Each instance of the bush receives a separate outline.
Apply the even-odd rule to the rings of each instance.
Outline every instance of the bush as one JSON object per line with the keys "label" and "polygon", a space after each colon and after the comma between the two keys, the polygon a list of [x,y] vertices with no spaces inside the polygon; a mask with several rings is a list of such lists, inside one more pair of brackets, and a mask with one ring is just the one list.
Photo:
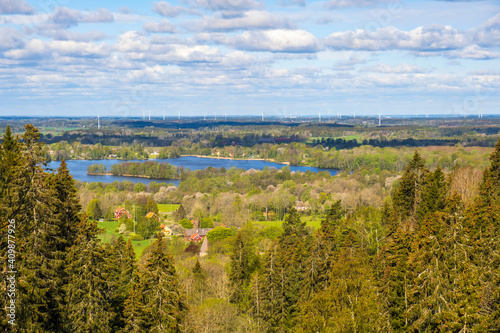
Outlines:
{"label": "bush", "polygon": [[144,240],[144,237],[142,235],[136,234],[131,234],[130,237],[131,241],[140,241]]}
{"label": "bush", "polygon": [[192,229],[193,227],[193,225],[189,219],[183,219],[178,223],[185,229]]}
{"label": "bush", "polygon": [[214,241],[215,240],[220,240],[233,236],[234,232],[230,229],[225,227],[219,226],[208,232],[207,237],[210,242]]}

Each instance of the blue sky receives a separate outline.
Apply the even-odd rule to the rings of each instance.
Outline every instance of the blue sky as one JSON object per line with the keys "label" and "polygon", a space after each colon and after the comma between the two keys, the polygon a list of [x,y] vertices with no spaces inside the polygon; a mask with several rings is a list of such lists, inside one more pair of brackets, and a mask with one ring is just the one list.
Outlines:
{"label": "blue sky", "polygon": [[358,114],[455,114],[500,113],[500,1],[372,0],[334,0],[324,1],[290,0],[266,1],[254,0],[198,0],[160,1],[0,0],[0,116],[90,116],[137,117],[150,110],[152,116],[203,115],[265,115],[274,116]]}

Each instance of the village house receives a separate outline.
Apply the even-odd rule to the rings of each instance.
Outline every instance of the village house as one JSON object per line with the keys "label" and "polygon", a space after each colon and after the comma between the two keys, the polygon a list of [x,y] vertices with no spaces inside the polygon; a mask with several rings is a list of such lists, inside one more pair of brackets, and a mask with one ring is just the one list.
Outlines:
{"label": "village house", "polygon": [[198,228],[196,229],[185,229],[184,232],[184,238],[186,241],[201,242],[206,235],[207,235],[209,231],[213,230],[213,228]]}
{"label": "village house", "polygon": [[306,211],[310,209],[310,205],[301,201],[297,201],[295,204],[295,207],[297,211]]}
{"label": "village house", "polygon": [[132,216],[125,208],[121,207],[119,207],[114,213],[115,217],[117,220],[121,218],[123,216],[125,216],[130,219],[132,218]]}

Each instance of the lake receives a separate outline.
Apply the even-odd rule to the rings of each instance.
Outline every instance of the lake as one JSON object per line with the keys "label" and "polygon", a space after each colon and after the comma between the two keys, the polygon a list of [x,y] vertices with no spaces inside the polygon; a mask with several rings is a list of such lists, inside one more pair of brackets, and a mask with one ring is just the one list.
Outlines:
{"label": "lake", "polygon": [[[227,169],[234,167],[246,170],[253,169],[261,170],[267,167],[280,169],[286,165],[277,163],[259,160],[236,160],[228,159],[206,158],[191,156],[184,156],[179,158],[159,159],[153,159],[153,161],[166,162],[177,167],[182,166],[191,170],[198,170],[210,167],[219,168],[223,167]],[[94,164],[103,164],[109,170],[111,165],[123,162],[143,162],[146,160],[130,160],[126,161],[113,159],[115,160],[70,160],[66,161],[69,170],[74,179],[85,182],[101,182],[110,183],[116,181],[120,182],[127,180],[136,183],[141,182],[148,185],[151,181],[171,183],[178,186],[181,180],[172,180],[152,179],[132,177],[106,175],[92,176],[87,174],[87,166]],[[313,167],[295,166],[290,166],[291,171],[298,171],[305,172],[309,170],[312,172],[329,171],[331,175],[335,175],[339,170],[331,169],[322,169]],[[48,167],[55,170],[59,167],[60,161],[53,161],[48,163]]]}

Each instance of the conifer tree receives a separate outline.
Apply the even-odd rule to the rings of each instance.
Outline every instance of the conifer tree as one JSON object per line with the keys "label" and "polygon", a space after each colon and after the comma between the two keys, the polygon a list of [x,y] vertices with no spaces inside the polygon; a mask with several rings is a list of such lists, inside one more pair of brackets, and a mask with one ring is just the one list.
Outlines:
{"label": "conifer tree", "polygon": [[428,213],[433,213],[438,211],[442,211],[446,208],[446,204],[447,186],[444,174],[439,166],[438,166],[434,172],[430,172],[427,176],[422,189],[422,200],[419,209],[419,217],[424,217]]}
{"label": "conifer tree", "polygon": [[105,250],[96,237],[97,229],[96,222],[91,222],[85,219],[79,225],[77,244],[71,248],[66,260],[67,262],[67,272],[70,277],[69,281],[65,288],[67,300],[66,311],[66,320],[67,330],[74,332],[111,332],[111,321],[114,316],[110,302],[111,292],[107,278],[111,272],[104,253]]}
{"label": "conifer tree", "polygon": [[324,220],[321,221],[321,227],[316,233],[312,242],[310,251],[306,259],[305,268],[305,272],[302,289],[302,298],[307,299],[314,293],[327,288],[329,285],[330,269],[335,256],[335,250],[339,244],[337,244],[340,225],[340,221],[345,212],[341,205],[341,201],[337,200],[330,208]]}
{"label": "conifer tree", "polygon": [[425,162],[417,151],[416,151],[411,161],[409,162],[404,171],[398,187],[396,189],[393,196],[393,206],[400,219],[404,220],[410,216],[415,217],[421,202],[421,190],[429,170],[425,169]]}
{"label": "conifer tree", "polygon": [[248,248],[244,242],[242,234],[240,232],[237,236],[232,252],[230,256],[231,261],[230,262],[229,283],[231,291],[230,292],[230,301],[234,303],[238,303],[242,302],[245,296],[245,290],[249,283],[250,279],[251,270],[249,258]]}
{"label": "conifer tree", "polygon": [[138,282],[140,279],[140,272],[135,272],[132,280],[130,286],[130,292],[128,297],[124,303],[124,308],[123,312],[124,318],[124,327],[122,331],[124,333],[139,333],[146,332],[148,325],[147,325],[149,317],[148,316],[143,295],[143,291],[140,287]]}
{"label": "conifer tree", "polygon": [[147,313],[149,318],[147,326],[149,332],[181,332],[182,323],[187,307],[176,273],[172,255],[164,253],[164,245],[161,233],[158,233],[153,249],[148,258],[139,282],[139,287],[142,291],[144,299],[144,306],[148,309]]}

